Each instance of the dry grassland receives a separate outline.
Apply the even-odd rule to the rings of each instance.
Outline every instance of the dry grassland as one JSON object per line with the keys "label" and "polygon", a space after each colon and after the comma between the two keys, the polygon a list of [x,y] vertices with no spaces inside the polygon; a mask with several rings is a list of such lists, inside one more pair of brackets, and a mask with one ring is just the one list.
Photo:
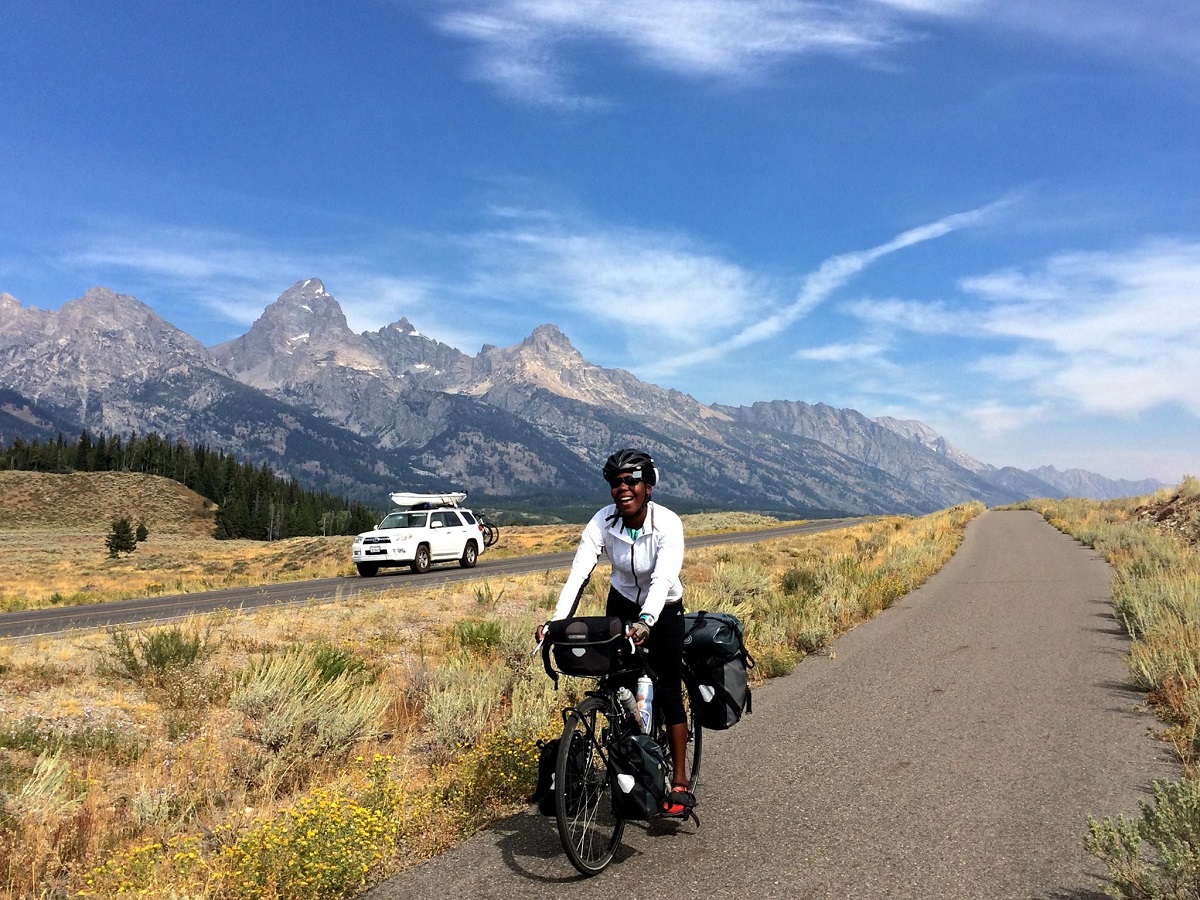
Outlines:
{"label": "dry grassland", "polygon": [[[0,471],[0,612],[269,583],[357,575],[350,561],[351,536],[289,538],[271,543],[245,540],[219,541],[212,538],[215,509],[208,501],[176,482],[161,477],[127,473],[54,474]],[[487,550],[487,559],[573,550],[582,525],[503,527],[498,544]],[[113,519],[123,516],[146,524],[150,535],[131,555],[110,559],[104,542]],[[776,520],[745,514],[685,517],[685,526],[691,534],[777,525]]]}

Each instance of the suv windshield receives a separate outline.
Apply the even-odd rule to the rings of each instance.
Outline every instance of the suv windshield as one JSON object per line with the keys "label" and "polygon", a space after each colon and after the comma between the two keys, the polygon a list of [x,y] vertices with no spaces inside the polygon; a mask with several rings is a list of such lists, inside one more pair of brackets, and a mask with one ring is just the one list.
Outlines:
{"label": "suv windshield", "polygon": [[388,514],[379,524],[378,529],[420,528],[425,526],[428,513],[422,512],[413,512],[401,511]]}

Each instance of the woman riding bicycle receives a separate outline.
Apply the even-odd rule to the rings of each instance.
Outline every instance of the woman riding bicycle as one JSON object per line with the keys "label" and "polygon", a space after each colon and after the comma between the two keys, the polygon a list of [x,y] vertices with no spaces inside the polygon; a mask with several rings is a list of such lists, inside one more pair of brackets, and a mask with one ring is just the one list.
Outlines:
{"label": "woman riding bicycle", "polygon": [[[686,758],[688,727],[682,689],[684,614],[680,576],[685,545],[680,517],[650,499],[659,474],[649,453],[634,449],[622,449],[610,455],[603,468],[603,476],[609,484],[613,503],[598,511],[585,527],[570,571],[551,618],[557,620],[573,616],[582,593],[602,552],[613,565],[605,613],[632,622],[627,635],[637,646],[646,645],[650,665],[657,677],[655,704],[659,704],[668,728],[673,760],[672,789],[663,805],[663,816],[684,817],[697,803],[689,788]],[[544,624],[536,629],[536,640],[542,641]],[[637,687],[631,674],[629,686],[632,691]]]}

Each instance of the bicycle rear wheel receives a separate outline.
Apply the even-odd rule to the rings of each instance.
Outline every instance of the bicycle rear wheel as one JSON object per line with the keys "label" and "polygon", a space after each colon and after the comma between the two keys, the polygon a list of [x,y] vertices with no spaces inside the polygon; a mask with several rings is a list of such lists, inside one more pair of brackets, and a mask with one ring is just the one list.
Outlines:
{"label": "bicycle rear wheel", "polygon": [[[699,782],[703,743],[703,731],[696,717],[697,704],[690,688],[684,683],[683,694],[688,732],[685,763],[688,774],[688,789],[694,793]],[[673,749],[670,743],[666,726],[656,714],[656,738],[662,747],[668,763],[668,779],[673,769]],[[669,791],[672,786],[669,782],[665,788]]]}
{"label": "bicycle rear wheel", "polygon": [[597,697],[586,698],[566,719],[556,765],[556,821],[563,848],[574,867],[584,875],[596,875],[610,863],[621,841],[626,821],[613,813],[611,798],[611,787],[614,776],[608,765],[606,742],[619,726],[614,712],[605,701]]}

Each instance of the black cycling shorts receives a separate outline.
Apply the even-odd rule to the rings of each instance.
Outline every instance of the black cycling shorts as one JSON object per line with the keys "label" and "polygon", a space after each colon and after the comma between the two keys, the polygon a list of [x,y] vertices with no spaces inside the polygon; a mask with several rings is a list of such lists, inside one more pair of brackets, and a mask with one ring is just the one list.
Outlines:
{"label": "black cycling shorts", "polygon": [[[685,632],[683,602],[666,604],[661,614],[651,630],[645,644],[648,653],[649,663],[657,679],[654,702],[662,712],[664,722],[669,725],[687,722],[682,690],[682,657]],[[623,621],[635,622],[641,614],[641,608],[611,587],[606,604],[606,615],[620,617]],[[636,694],[636,673],[621,681]]]}

